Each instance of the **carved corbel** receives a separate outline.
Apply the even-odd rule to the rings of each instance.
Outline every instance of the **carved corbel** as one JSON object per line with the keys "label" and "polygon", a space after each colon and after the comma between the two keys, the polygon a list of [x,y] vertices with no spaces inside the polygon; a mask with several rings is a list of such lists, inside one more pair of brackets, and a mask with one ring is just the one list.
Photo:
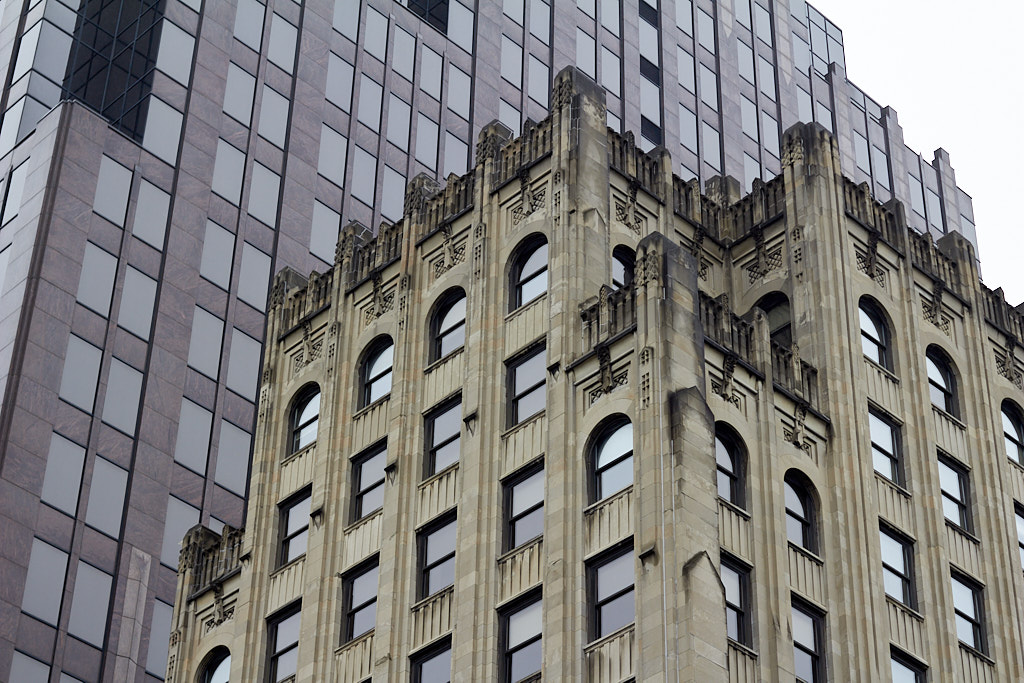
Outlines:
{"label": "carved corbel", "polygon": [[806,428],[805,425],[808,408],[808,404],[802,401],[796,405],[794,413],[794,427],[791,435],[790,442],[799,448],[804,450],[804,444]]}
{"label": "carved corbel", "polygon": [[614,386],[614,383],[611,364],[610,350],[606,344],[598,344],[596,348],[600,371],[600,387],[604,393],[610,393]]}

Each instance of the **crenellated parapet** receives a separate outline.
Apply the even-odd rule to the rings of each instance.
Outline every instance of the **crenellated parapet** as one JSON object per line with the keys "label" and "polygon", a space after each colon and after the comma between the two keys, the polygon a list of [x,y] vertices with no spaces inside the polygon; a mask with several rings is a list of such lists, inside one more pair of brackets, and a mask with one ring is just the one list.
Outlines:
{"label": "crenellated parapet", "polygon": [[179,574],[183,574],[187,580],[187,592],[189,596],[194,596],[209,590],[240,570],[242,565],[242,550],[245,530],[225,526],[219,534],[205,527],[198,525],[189,530],[183,541],[179,559]]}

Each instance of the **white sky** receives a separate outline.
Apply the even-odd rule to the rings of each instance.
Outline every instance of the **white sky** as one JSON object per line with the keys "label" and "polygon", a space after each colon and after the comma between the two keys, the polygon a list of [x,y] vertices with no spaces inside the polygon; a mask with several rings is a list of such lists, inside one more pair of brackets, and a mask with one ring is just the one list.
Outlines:
{"label": "white sky", "polygon": [[897,113],[906,144],[930,161],[939,146],[948,151],[958,186],[972,197],[979,244],[979,255],[985,284],[992,288],[1002,287],[1011,306],[1024,301],[1024,211],[1018,201],[1024,199],[1024,19],[1024,1],[1018,0],[848,0],[808,0],[843,31],[848,78],[882,106],[891,106]]}

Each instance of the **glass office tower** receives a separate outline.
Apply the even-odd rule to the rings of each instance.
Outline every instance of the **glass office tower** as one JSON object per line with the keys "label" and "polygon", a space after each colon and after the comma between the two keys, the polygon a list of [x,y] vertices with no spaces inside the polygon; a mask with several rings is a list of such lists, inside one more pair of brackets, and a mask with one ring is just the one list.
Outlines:
{"label": "glass office tower", "polygon": [[495,118],[517,133],[545,116],[553,73],[573,63],[607,89],[608,125],[632,133],[644,148],[666,147],[686,177],[733,176],[744,189],[781,171],[780,133],[796,121],[816,120],[838,136],[844,171],[880,198],[901,199],[911,226],[938,234],[956,230],[975,242],[971,199],[959,189],[945,152],[928,161],[905,146],[896,116],[846,81],[841,31],[802,0],[580,0],[577,5],[531,0],[497,2],[354,0],[8,0],[0,3],[0,61],[5,76],[0,107],[0,382],[4,398],[0,421],[0,624],[0,677],[9,680],[159,680],[164,674],[180,538],[192,524],[242,524],[253,420],[260,410],[259,379],[269,276],[286,265],[304,273],[333,265],[339,227],[353,220],[372,228],[402,215],[407,181],[422,173],[441,179],[470,167],[477,132]]}

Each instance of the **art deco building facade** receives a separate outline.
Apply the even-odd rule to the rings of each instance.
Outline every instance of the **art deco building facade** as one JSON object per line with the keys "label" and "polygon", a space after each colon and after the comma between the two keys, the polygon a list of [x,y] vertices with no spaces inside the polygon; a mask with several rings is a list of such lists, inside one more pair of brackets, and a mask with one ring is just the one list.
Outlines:
{"label": "art deco building facade", "polygon": [[903,199],[908,225],[938,235],[957,231],[974,241],[971,200],[958,186],[945,151],[928,160],[906,147],[895,112],[872,100],[846,79],[841,30],[801,0],[582,0],[571,2],[442,0],[9,0],[0,3],[0,347],[0,624],[0,680],[155,681],[165,669],[180,536],[195,523],[242,526],[270,276],[285,266],[304,273],[332,265],[340,227],[354,218],[372,229],[402,216],[405,181],[422,173],[441,178],[467,171],[479,130],[497,117],[516,134],[547,116],[552,74],[575,63],[608,90],[606,122],[647,150],[660,144],[671,152],[677,175],[703,183],[723,173],[740,179],[745,190],[782,172],[781,132],[800,119],[834,130],[843,171],[882,200]]}
{"label": "art deco building facade", "polygon": [[579,71],[568,69],[555,77],[551,115],[511,142],[500,123],[483,129],[475,170],[440,187],[421,175],[405,194],[405,218],[373,235],[356,222],[344,228],[332,269],[304,277],[285,269],[272,286],[246,529],[191,529],[182,547],[167,680],[322,681],[636,680],[1001,681],[1024,677],[1022,369],[1024,316],[979,282],[973,247],[958,234],[934,240],[908,227],[902,203],[875,201],[867,187],[842,175],[837,139],[818,124],[796,124],[781,140],[782,173],[742,197],[735,180],[682,181],[666,151],[647,154],[606,126],[605,93]]}

